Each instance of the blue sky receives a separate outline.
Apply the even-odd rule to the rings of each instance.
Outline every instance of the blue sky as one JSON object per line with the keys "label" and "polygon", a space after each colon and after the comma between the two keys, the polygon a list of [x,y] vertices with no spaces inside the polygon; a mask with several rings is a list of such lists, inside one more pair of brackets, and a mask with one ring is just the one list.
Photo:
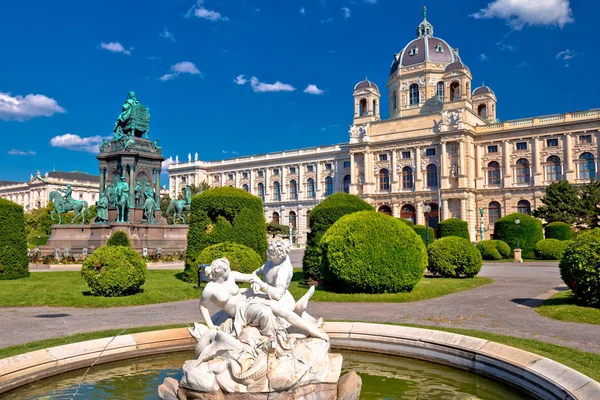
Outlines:
{"label": "blue sky", "polygon": [[[109,136],[128,90],[135,90],[141,103],[149,106],[152,116],[150,137],[159,137],[165,155],[186,159],[188,152],[198,152],[200,159],[210,160],[347,141],[353,111],[352,92],[354,84],[367,76],[380,86],[385,100],[388,70],[394,54],[415,37],[415,27],[420,23],[422,2],[389,0],[207,0],[198,2],[179,0],[116,0],[90,1],[3,0],[0,6],[0,35],[3,39],[0,67],[0,131],[2,135],[0,180],[27,180],[31,172],[57,170],[98,173],[94,151],[102,136]],[[596,18],[600,13],[600,2],[559,0],[496,0],[491,2],[468,0],[432,0],[425,3],[436,34],[458,49],[473,75],[473,88],[484,82],[498,95],[498,117],[504,120],[600,107],[593,72],[600,63],[597,41],[600,31]],[[387,118],[387,100],[383,101],[382,116]]]}

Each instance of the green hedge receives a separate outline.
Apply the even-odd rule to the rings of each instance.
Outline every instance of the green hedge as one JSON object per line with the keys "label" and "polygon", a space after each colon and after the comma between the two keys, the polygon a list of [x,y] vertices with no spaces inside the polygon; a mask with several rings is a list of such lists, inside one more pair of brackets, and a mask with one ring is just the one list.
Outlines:
{"label": "green hedge", "polygon": [[[427,241],[426,232],[426,227],[423,225],[414,225],[413,229],[422,239],[422,240],[425,245]],[[433,228],[429,227],[428,229],[429,233],[429,244],[431,244],[435,239],[435,231]]]}
{"label": "green hedge", "polygon": [[225,257],[229,260],[232,271],[238,271],[244,273],[251,273],[255,270],[261,267],[262,263],[261,259],[256,252],[248,247],[236,243],[224,242],[205,248],[200,254],[196,260],[192,261],[192,265],[196,265],[196,270],[188,268],[184,270],[184,281],[197,283],[198,279],[197,270],[197,264],[209,264],[213,261],[219,258]]}
{"label": "green hedge", "polygon": [[23,278],[29,276],[27,248],[27,244],[25,234],[25,221],[22,207],[16,203],[0,198],[0,280],[6,280]]}
{"label": "green hedge", "polygon": [[137,293],[145,281],[147,274],[147,269],[146,264],[141,255],[129,247],[123,246],[102,246],[96,250],[84,260],[82,267],[81,274],[86,281],[91,290],[92,294],[99,296],[110,297],[123,296]]}
{"label": "green hedge", "polygon": [[480,242],[475,246],[480,252],[484,260],[493,260],[508,259],[511,254],[511,250],[509,246],[504,242],[500,240],[485,240]]}
{"label": "green hedge", "polygon": [[555,239],[563,241],[570,240],[572,239],[572,230],[571,225],[560,221],[548,223],[545,227],[545,239]]}
{"label": "green hedge", "polygon": [[330,227],[320,241],[322,273],[327,287],[333,291],[368,293],[390,293],[411,291],[423,276],[427,263],[427,256],[424,244],[412,229],[395,218],[375,211],[361,211],[342,217]]}
{"label": "green hedge", "polygon": [[440,238],[430,245],[427,250],[429,259],[428,270],[436,276],[449,277],[464,277],[471,278],[478,274],[482,266],[482,255],[472,243],[466,239],[454,236],[448,236],[450,237]]}
{"label": "green hedge", "polygon": [[439,224],[439,234],[440,238],[452,236],[460,237],[466,239],[470,241],[470,236],[467,222],[456,218],[451,218],[441,221]]}
{"label": "green hedge", "polygon": [[536,243],[534,251],[537,258],[547,260],[560,260],[565,250],[570,243],[570,241],[563,241],[556,239],[544,239]]}
{"label": "green hedge", "polygon": [[413,226],[414,228],[414,222],[412,220],[404,218],[399,218],[399,220],[403,222],[408,225],[408,226],[412,228]]}
{"label": "green hedge", "polygon": [[107,246],[120,246],[131,247],[130,241],[127,234],[123,231],[118,230],[120,231],[115,231],[110,237],[107,242]]}
{"label": "green hedge", "polygon": [[266,259],[267,243],[266,224],[262,202],[259,198],[241,189],[229,187],[220,187],[205,191],[194,196],[191,201],[189,228],[187,238],[187,246],[185,264],[185,277],[191,277],[198,272],[196,261],[203,250],[209,246],[220,243],[229,242],[237,243],[253,249],[264,263]]}
{"label": "green hedge", "polygon": [[375,209],[357,196],[344,193],[335,193],[327,198],[312,209],[310,216],[310,230],[307,236],[307,242],[302,264],[304,280],[310,280],[321,281],[323,277],[321,276],[320,269],[321,254],[319,244],[322,237],[329,228],[339,219],[345,215],[360,211],[371,210]]}
{"label": "green hedge", "polygon": [[518,229],[519,235],[519,244],[522,251],[522,257],[529,259],[535,258],[534,249],[537,242],[543,239],[542,225],[541,221],[531,216],[519,213],[513,213],[497,220],[494,226],[494,239],[506,242],[510,247],[513,252],[515,248],[517,240],[517,229],[515,223],[516,218],[520,218],[520,224]]}
{"label": "green hedge", "polygon": [[559,265],[562,279],[569,287],[572,291],[577,301],[582,305],[600,308],[600,229],[594,229],[576,236],[574,240],[569,244],[564,252]]}

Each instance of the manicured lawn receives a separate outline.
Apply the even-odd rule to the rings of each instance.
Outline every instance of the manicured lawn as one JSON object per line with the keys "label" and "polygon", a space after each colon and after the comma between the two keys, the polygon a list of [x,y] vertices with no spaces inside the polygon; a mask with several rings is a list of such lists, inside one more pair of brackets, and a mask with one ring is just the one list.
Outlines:
{"label": "manicured lawn", "polygon": [[86,307],[113,307],[139,305],[168,302],[199,298],[199,292],[195,284],[191,284],[181,280],[182,272],[175,270],[149,270],[142,292],[134,295],[122,297],[104,297],[92,296],[85,281],[81,276],[79,271],[51,272],[41,272],[31,273],[29,278],[6,281],[0,281],[0,307],[21,306],[60,306],[85,308]]}
{"label": "manicured lawn", "polygon": [[596,324],[600,325],[600,309],[580,306],[576,304],[571,291],[567,290],[558,293],[546,300],[544,302],[541,306],[537,307],[536,310],[539,314],[545,317],[568,322],[573,322],[591,324]]}

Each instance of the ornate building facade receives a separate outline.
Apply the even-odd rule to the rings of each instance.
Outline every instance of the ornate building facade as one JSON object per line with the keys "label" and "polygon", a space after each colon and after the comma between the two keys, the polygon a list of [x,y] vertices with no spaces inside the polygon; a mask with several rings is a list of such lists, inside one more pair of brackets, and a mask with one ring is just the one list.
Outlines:
{"label": "ornate building facade", "polygon": [[494,222],[502,216],[515,212],[529,213],[539,205],[546,186],[562,179],[578,184],[597,177],[600,134],[600,109],[589,110],[500,122],[496,118],[497,99],[492,89],[484,85],[472,90],[472,73],[461,60],[458,50],[434,35],[433,27],[425,16],[417,28],[417,37],[393,57],[387,84],[389,119],[380,118],[381,92],[375,83],[365,80],[354,86],[354,111],[349,143],[210,162],[199,161],[175,162],[169,168],[171,197],[176,196],[184,185],[205,181],[214,186],[228,185],[242,188],[264,199],[266,220],[294,225],[298,244],[305,243],[310,209],[327,195],[339,190],[358,195],[382,212],[412,220],[417,224],[425,224],[424,205],[430,205],[429,223],[435,228],[442,219],[459,218],[468,222],[472,241],[478,240],[482,224],[488,239],[493,232]]}

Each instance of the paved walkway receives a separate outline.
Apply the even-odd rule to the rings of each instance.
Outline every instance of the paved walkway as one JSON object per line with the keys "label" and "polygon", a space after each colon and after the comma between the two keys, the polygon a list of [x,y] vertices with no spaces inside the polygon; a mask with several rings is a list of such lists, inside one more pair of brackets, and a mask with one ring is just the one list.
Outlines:
{"label": "paved walkway", "polygon": [[[309,313],[331,320],[359,320],[373,322],[391,322],[464,328],[539,340],[600,354],[600,325],[590,325],[555,321],[538,315],[532,308],[554,293],[558,287],[564,288],[556,264],[542,263],[528,263],[522,266],[507,263],[485,264],[480,275],[493,278],[497,282],[476,289],[429,300],[413,303],[309,303]],[[181,302],[119,308],[87,309],[52,307],[0,308],[0,348],[42,339],[71,335],[77,333],[134,326],[145,326],[189,323],[200,320],[197,299]]]}

